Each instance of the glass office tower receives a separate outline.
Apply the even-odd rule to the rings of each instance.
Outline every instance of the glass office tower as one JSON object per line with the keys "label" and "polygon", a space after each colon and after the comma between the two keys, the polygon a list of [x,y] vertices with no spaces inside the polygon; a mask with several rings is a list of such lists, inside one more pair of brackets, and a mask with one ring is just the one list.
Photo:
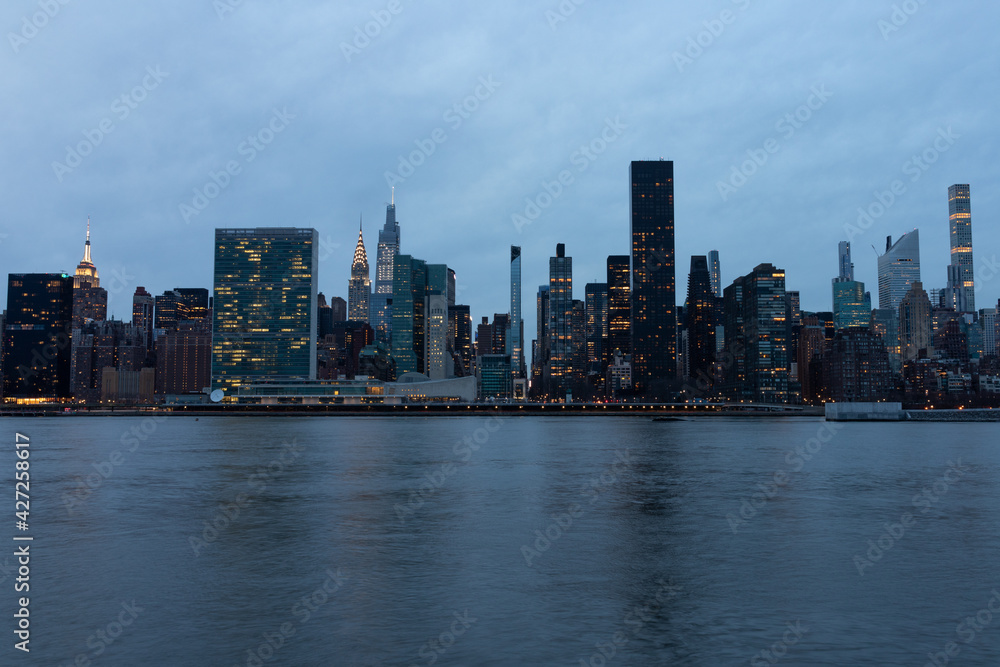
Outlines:
{"label": "glass office tower", "polygon": [[288,228],[257,228],[253,229],[217,229],[215,243],[212,385],[230,392],[242,385],[268,379],[316,379],[316,339],[318,324],[317,294],[318,232],[314,229]]}
{"label": "glass office tower", "polygon": [[34,402],[64,400],[70,397],[71,346],[70,342],[74,278],[65,274],[9,274],[6,317],[3,335],[3,383],[4,399],[9,402],[20,401]]}
{"label": "glass office tower", "polygon": [[511,246],[510,263],[510,323],[511,331],[507,338],[509,348],[508,353],[511,357],[511,365],[512,377],[517,378],[524,377],[523,325],[521,307],[521,246]]}
{"label": "glass office tower", "polygon": [[955,308],[957,312],[975,313],[975,294],[971,215],[971,203],[970,186],[966,184],[956,184],[948,187],[949,209],[949,223],[951,254],[952,261],[948,269],[948,306]]}
{"label": "glass office tower", "polygon": [[632,281],[631,285],[632,369],[633,381],[638,392],[645,392],[658,383],[675,379],[677,374],[674,232],[673,161],[633,161],[630,167],[631,196],[630,209],[632,252],[631,260]]}

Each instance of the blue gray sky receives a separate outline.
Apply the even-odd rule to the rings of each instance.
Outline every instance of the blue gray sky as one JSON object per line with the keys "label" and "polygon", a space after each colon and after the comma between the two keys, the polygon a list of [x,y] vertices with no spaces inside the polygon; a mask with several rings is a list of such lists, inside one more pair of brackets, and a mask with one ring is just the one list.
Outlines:
{"label": "blue gray sky", "polygon": [[[725,284],[764,261],[786,269],[788,289],[800,289],[804,310],[830,310],[838,242],[851,237],[857,274],[877,297],[875,248],[917,226],[921,230],[923,279],[928,288],[944,286],[949,259],[947,186],[971,183],[976,269],[1000,254],[996,113],[1000,6],[990,2],[729,0],[609,3],[581,0],[473,4],[376,0],[350,3],[207,0],[152,4],[70,0],[15,0],[1,6],[0,155],[0,256],[3,272],[72,271],[81,258],[87,215],[93,223],[93,254],[116,317],[127,317],[137,284],[156,294],[174,287],[211,287],[215,227],[316,226],[324,242],[319,289],[344,298],[361,213],[371,262],[393,179],[404,252],[457,270],[460,302],[471,304],[474,318],[508,310],[508,246],[522,245],[526,339],[534,337],[534,292],[547,281],[547,260],[561,241],[574,260],[575,296],[583,299],[585,282],[604,281],[606,255],[629,253],[628,170],[630,159],[674,160],[679,304],[683,301],[690,255],[720,250]],[[1000,266],[991,277],[979,276],[978,307],[995,305],[1000,294]],[[857,226],[860,207],[879,214]]]}

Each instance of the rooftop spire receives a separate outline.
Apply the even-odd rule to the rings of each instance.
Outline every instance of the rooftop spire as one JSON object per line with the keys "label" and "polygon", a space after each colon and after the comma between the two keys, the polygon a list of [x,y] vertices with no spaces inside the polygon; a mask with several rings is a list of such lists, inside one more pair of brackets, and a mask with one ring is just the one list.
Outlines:
{"label": "rooftop spire", "polygon": [[83,259],[83,263],[92,264],[91,253],[90,230],[90,218],[88,215],[87,227],[87,231],[86,238],[84,255]]}
{"label": "rooftop spire", "polygon": [[363,234],[362,230],[363,224],[363,214],[361,224],[359,227],[359,236],[352,264],[352,269],[357,268],[363,268],[366,273],[368,270],[368,263],[367,256],[363,240]]}

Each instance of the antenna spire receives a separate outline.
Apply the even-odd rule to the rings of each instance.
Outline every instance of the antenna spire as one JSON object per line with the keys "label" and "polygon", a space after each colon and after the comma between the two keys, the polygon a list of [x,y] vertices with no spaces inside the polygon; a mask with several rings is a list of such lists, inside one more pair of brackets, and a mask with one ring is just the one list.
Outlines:
{"label": "antenna spire", "polygon": [[90,216],[88,216],[87,226],[87,230],[84,255],[83,262],[88,263],[92,263],[91,254],[90,227]]}

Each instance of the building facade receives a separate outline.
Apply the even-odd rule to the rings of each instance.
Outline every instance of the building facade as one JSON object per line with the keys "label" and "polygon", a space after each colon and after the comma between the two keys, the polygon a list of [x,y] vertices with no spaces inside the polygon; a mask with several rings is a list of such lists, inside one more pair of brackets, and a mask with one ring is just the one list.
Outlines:
{"label": "building facade", "polygon": [[395,256],[400,252],[400,227],[396,219],[396,211],[393,192],[391,203],[387,207],[385,225],[379,233],[376,262],[375,290],[371,297],[370,311],[371,321],[378,341],[387,343],[391,342],[393,273]]}
{"label": "building facade", "polygon": [[513,378],[521,378],[525,377],[524,344],[521,293],[521,247],[512,245],[510,255],[510,333],[507,338],[509,346],[507,352],[511,357],[512,373]]}
{"label": "building facade", "polygon": [[919,249],[919,230],[915,229],[899,238],[895,244],[891,243],[891,237],[887,237],[886,252],[878,258],[879,308],[896,310],[913,283],[921,280]]}
{"label": "building facade", "polygon": [[956,184],[948,187],[949,211],[949,226],[951,262],[948,268],[948,286],[946,292],[946,305],[961,313],[972,313],[976,312],[975,301],[975,283],[971,213],[971,201],[970,186],[966,184]]}
{"label": "building facade", "polygon": [[901,301],[899,308],[899,336],[902,358],[904,362],[916,359],[921,356],[921,350],[929,357],[932,352],[933,321],[932,317],[933,311],[930,300],[921,282],[917,281],[911,285],[910,289]]}
{"label": "building facade", "polygon": [[677,375],[674,233],[673,161],[632,161],[630,168],[631,194],[630,198],[631,268],[631,333],[632,379],[638,392],[666,393],[668,383],[675,382]]}
{"label": "building facade", "polygon": [[3,397],[6,402],[36,402],[68,400],[71,396],[71,345],[74,278],[65,274],[9,274],[6,317],[3,334]]}
{"label": "building facade", "polygon": [[314,229],[290,228],[257,228],[253,229],[217,229],[215,242],[212,380],[213,387],[230,391],[244,384],[272,378],[316,379],[316,342],[318,326],[318,232]]}

